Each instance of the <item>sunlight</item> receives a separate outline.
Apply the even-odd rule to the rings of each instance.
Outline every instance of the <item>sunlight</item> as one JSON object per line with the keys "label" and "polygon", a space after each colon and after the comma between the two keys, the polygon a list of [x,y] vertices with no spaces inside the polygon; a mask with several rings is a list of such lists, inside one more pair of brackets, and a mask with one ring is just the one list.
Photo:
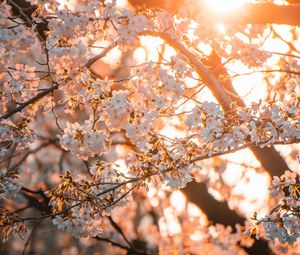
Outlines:
{"label": "sunlight", "polygon": [[141,64],[146,62],[147,54],[147,53],[144,48],[140,47],[139,47],[135,49],[133,56],[137,63],[137,64]]}
{"label": "sunlight", "polygon": [[115,169],[122,174],[126,175],[127,174],[128,174],[129,169],[128,169],[124,159],[119,159],[115,161],[114,164]]}
{"label": "sunlight", "polygon": [[[264,78],[264,74],[259,72],[255,73],[250,73],[254,71],[240,62],[235,62],[227,65],[230,71],[234,71],[231,75],[239,74],[232,80],[232,84],[240,97],[248,104],[251,102],[256,102],[260,100],[264,100],[267,95],[267,86],[266,81],[262,78]],[[248,73],[249,75],[245,75]]]}
{"label": "sunlight", "polygon": [[117,0],[116,3],[119,8],[123,8],[127,6],[128,5],[128,1],[126,0]]}
{"label": "sunlight", "polygon": [[[267,188],[270,182],[270,178],[268,174],[263,172],[259,172],[258,168],[260,167],[260,164],[250,150],[246,149],[235,153],[236,154],[223,155],[222,158],[229,160],[229,162],[222,176],[225,183],[230,186],[234,187],[232,195],[240,195],[244,196],[244,199],[238,201],[239,207],[242,212],[249,217],[251,217],[254,211],[266,212],[267,208],[267,203],[268,195]],[[242,171],[242,165],[239,164],[244,164],[250,167]],[[232,205],[235,206],[237,201],[231,201]]]}
{"label": "sunlight", "polygon": [[168,207],[163,209],[163,217],[161,217],[158,221],[158,225],[161,233],[163,237],[166,237],[170,235],[175,235],[181,233],[182,229],[178,219],[176,215],[174,214],[174,210],[170,207]]}
{"label": "sunlight", "polygon": [[232,11],[239,9],[242,5],[242,4],[246,2],[245,0],[204,0],[204,3],[211,9],[219,13],[224,13]]}
{"label": "sunlight", "polygon": [[170,202],[173,208],[175,209],[176,213],[180,214],[183,213],[186,208],[186,202],[187,204],[186,198],[182,192],[180,191],[175,191],[171,194],[170,198]]}

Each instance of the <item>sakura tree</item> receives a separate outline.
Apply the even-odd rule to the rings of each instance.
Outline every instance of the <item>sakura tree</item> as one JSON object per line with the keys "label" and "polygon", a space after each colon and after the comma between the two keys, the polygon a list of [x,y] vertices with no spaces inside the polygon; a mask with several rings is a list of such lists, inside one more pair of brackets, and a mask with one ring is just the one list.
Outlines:
{"label": "sakura tree", "polygon": [[296,1],[222,1],[188,0],[184,1],[58,0],[3,0],[0,5],[0,78],[1,82],[0,133],[0,235],[3,242],[0,248],[2,254],[297,254],[300,247],[300,182],[298,161],[300,136],[300,37],[300,4]]}

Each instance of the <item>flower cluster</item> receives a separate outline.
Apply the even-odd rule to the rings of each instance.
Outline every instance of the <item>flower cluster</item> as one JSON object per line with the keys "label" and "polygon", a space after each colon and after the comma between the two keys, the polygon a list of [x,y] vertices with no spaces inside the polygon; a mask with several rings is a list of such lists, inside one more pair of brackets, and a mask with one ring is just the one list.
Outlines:
{"label": "flower cluster", "polygon": [[67,231],[78,237],[95,236],[103,231],[101,226],[103,216],[108,215],[115,206],[121,206],[127,204],[130,199],[129,194],[132,189],[130,185],[131,181],[126,181],[122,174],[118,173],[114,166],[105,162],[98,161],[90,170],[92,176],[91,180],[87,180],[84,176],[79,176],[78,180],[73,179],[73,178],[69,172],[61,176],[62,182],[55,188],[46,192],[46,195],[50,198],[49,205],[52,207],[52,211],[55,216],[53,222],[59,229]]}
{"label": "flower cluster", "polygon": [[296,103],[298,106],[292,113],[290,108],[283,106],[279,103],[270,102],[263,104],[259,104],[251,108],[232,108],[231,112],[222,112],[219,105],[211,102],[204,102],[193,109],[191,113],[187,115],[185,123],[193,133],[193,137],[197,137],[201,145],[206,146],[210,152],[218,152],[226,150],[228,148],[235,148],[251,142],[261,145],[266,145],[278,142],[288,142],[292,139],[300,139],[300,121],[298,117],[299,103]]}
{"label": "flower cluster", "polygon": [[127,122],[128,124],[129,110],[129,104],[127,99],[128,97],[129,92],[125,90],[120,90],[118,91],[113,91],[112,93],[112,97],[108,98],[102,102],[104,117],[105,115],[105,121],[108,128],[113,131],[118,130],[120,130]]}
{"label": "flower cluster", "polygon": [[[195,164],[190,164],[180,157],[173,153],[167,150],[165,146],[161,141],[157,140],[152,152],[151,151],[147,153],[133,153],[128,156],[127,161],[128,168],[131,175],[144,179],[148,179],[148,178],[158,185],[163,184],[166,189],[176,189],[185,187],[187,183],[192,182],[191,171],[195,166]],[[159,178],[159,182],[157,182],[157,177]],[[157,150],[159,150],[155,153],[152,153]]]}
{"label": "flower cluster", "polygon": [[86,125],[82,126],[78,123],[71,124],[67,122],[67,126],[64,130],[64,134],[59,137],[61,146],[66,150],[70,151],[79,157],[83,159],[87,159],[88,157],[92,157],[95,155],[102,155],[105,151],[109,149],[110,143],[108,139],[108,135],[104,131],[91,129],[90,125],[86,123]]}
{"label": "flower cluster", "polygon": [[16,180],[18,177],[18,171],[14,170],[15,169],[10,169],[6,171],[5,169],[1,169],[0,174],[0,197],[3,198],[9,198],[17,194],[17,192],[21,189],[21,185],[20,184],[15,182],[15,178]]}
{"label": "flower cluster", "polygon": [[13,123],[10,121],[6,120],[2,120],[0,124],[0,157],[4,157],[8,155],[12,148],[17,144],[20,150],[28,146],[29,143],[33,142],[33,141],[35,137],[33,133],[31,128],[28,126],[30,120],[26,119],[21,119],[19,123]]}
{"label": "flower cluster", "polygon": [[258,238],[260,235],[259,231],[262,231],[264,233],[264,237],[271,240],[278,239],[282,244],[286,243],[291,244],[295,243],[300,236],[300,220],[299,216],[300,204],[300,181],[299,176],[294,172],[289,171],[285,171],[285,174],[280,177],[275,176],[270,187],[271,193],[274,196],[279,197],[279,201],[277,206],[271,210],[270,214],[263,217],[259,217],[256,213],[253,218],[256,224],[246,231],[246,235],[256,234]]}
{"label": "flower cluster", "polygon": [[78,238],[81,237],[94,237],[103,232],[101,225],[102,221],[102,217],[96,214],[92,215],[91,216],[91,212],[93,208],[87,206],[83,207],[79,208],[81,209],[72,211],[72,214],[67,217],[64,217],[64,218],[59,215],[55,216],[53,220],[52,221],[54,225],[56,225],[59,230],[62,230],[70,233],[74,236]]}

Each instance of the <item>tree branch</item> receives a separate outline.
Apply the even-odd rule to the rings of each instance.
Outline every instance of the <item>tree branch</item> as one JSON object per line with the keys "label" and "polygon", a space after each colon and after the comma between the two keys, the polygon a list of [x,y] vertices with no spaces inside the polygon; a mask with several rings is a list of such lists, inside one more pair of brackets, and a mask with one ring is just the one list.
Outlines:
{"label": "tree branch", "polygon": [[56,82],[55,85],[39,93],[35,96],[27,101],[21,104],[21,105],[10,111],[1,116],[0,115],[0,120],[9,118],[9,117],[18,112],[22,111],[23,109],[31,104],[35,103],[37,100],[41,99],[45,96],[57,89],[58,89],[58,85]]}
{"label": "tree branch", "polygon": [[[33,23],[32,15],[36,10],[39,7],[36,5],[31,5],[29,1],[23,0],[8,0],[7,4],[8,4],[12,7],[12,11],[14,15],[20,15],[20,18],[25,21],[26,26],[31,26]],[[43,21],[36,24],[36,30],[41,39],[44,40],[46,39],[46,35],[45,33],[49,30],[48,26],[48,22],[44,19],[42,19]]]}

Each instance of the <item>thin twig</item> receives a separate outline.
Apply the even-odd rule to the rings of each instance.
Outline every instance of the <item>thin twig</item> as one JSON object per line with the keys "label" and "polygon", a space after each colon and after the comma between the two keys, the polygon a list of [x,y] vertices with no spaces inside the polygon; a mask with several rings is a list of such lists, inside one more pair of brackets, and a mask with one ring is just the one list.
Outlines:
{"label": "thin twig", "polygon": [[107,242],[113,246],[115,246],[128,251],[130,248],[121,244],[118,243],[110,239],[97,236],[95,236],[94,239],[101,241]]}
{"label": "thin twig", "polygon": [[27,248],[29,244],[32,239],[35,232],[37,228],[42,221],[43,220],[39,220],[35,225],[32,230],[25,244],[24,243],[24,248],[22,254],[23,255],[25,255],[26,251]]}

